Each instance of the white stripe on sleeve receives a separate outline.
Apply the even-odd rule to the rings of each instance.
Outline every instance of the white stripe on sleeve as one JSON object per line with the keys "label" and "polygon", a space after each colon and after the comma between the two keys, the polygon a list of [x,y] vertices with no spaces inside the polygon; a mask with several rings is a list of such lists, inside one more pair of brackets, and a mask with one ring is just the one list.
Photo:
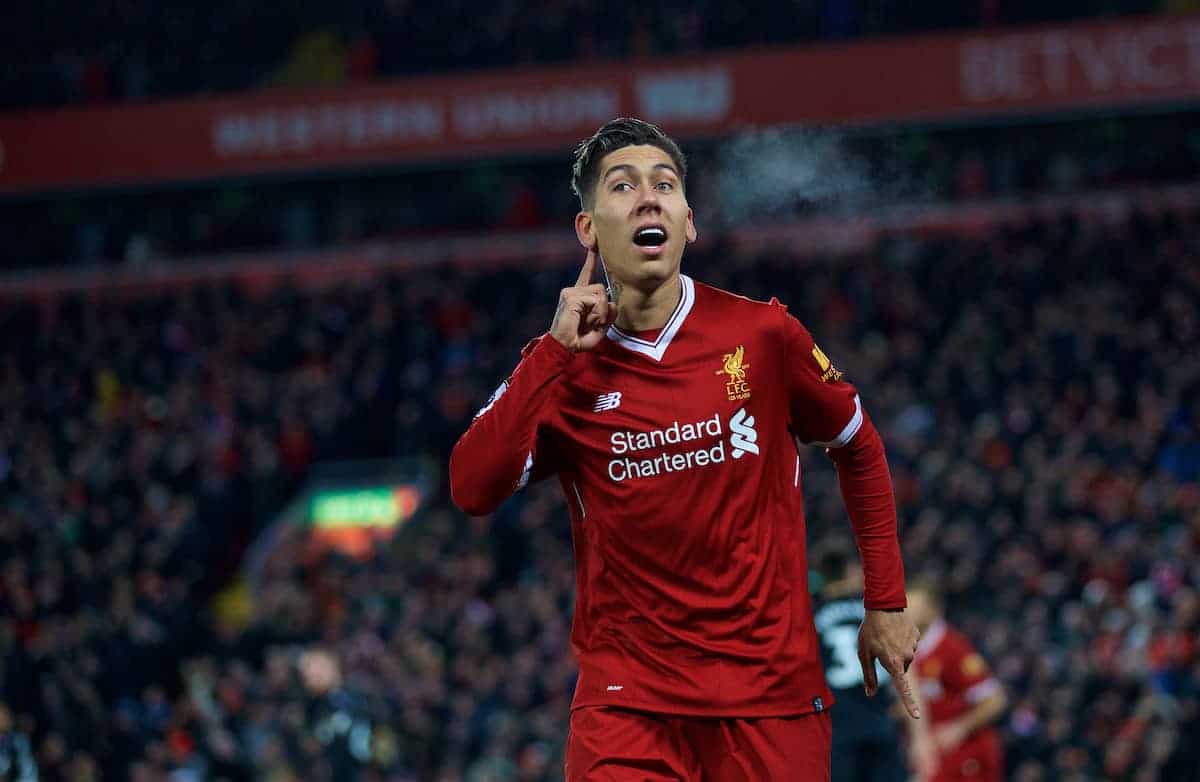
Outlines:
{"label": "white stripe on sleeve", "polygon": [[994,678],[990,678],[978,683],[971,687],[965,692],[964,696],[968,703],[977,704],[1000,690],[1000,683]]}
{"label": "white stripe on sleeve", "polygon": [[508,383],[506,379],[499,385],[488,399],[484,406],[479,409],[474,418],[478,418],[490,410],[499,399],[508,389]]}
{"label": "white stripe on sleeve", "polygon": [[814,442],[813,445],[829,448],[839,448],[844,446],[850,442],[860,429],[864,420],[861,403],[859,395],[854,396],[855,411],[850,420],[839,434],[834,440],[826,442]]}
{"label": "white stripe on sleeve", "polygon": [[528,483],[530,478],[533,465],[533,453],[529,451],[522,474],[517,484],[516,489],[519,490],[524,488]]}

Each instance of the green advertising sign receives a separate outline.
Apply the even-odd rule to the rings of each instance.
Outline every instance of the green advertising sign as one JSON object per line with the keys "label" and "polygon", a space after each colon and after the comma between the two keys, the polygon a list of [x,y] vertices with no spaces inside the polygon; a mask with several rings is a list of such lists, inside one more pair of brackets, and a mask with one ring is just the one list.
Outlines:
{"label": "green advertising sign", "polygon": [[421,499],[421,492],[413,484],[349,489],[322,490],[315,493],[310,501],[309,520],[312,526],[325,530],[364,528],[391,528],[403,522],[414,513]]}

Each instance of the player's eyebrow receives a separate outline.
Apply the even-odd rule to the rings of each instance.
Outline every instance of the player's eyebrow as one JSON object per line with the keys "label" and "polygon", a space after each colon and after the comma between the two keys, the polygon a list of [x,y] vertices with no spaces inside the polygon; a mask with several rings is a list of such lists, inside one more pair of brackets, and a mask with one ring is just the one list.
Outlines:
{"label": "player's eyebrow", "polygon": [[[616,164],[608,169],[604,174],[601,181],[606,181],[614,172],[623,171],[629,174],[636,174],[636,168],[630,164]],[[679,175],[674,166],[668,163],[657,163],[651,168],[656,169],[663,169],[669,171],[678,179]]]}

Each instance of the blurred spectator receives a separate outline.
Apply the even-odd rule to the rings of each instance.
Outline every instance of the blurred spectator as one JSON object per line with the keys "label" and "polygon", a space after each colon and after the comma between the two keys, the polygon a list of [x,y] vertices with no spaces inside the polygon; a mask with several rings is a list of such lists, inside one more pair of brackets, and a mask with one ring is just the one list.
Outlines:
{"label": "blurred spectator", "polygon": [[296,40],[286,62],[279,69],[272,80],[272,85],[284,87],[319,86],[332,86],[342,83],[346,75],[348,57],[340,37],[330,30],[320,29],[307,32]]}
{"label": "blurred spectator", "polygon": [[0,778],[14,782],[34,782],[38,779],[37,768],[30,737],[20,730],[14,725],[12,713],[4,703],[0,703]]}

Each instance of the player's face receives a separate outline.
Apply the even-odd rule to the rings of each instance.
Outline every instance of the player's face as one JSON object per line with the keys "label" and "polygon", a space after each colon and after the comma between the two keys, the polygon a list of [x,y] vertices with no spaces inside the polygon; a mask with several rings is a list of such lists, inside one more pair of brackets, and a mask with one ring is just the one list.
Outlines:
{"label": "player's face", "polygon": [[696,239],[692,212],[685,197],[679,172],[668,153],[652,145],[636,145],[615,150],[602,159],[592,209],[577,215],[576,228],[580,240],[586,247],[596,243],[610,275],[622,283],[639,287],[656,285],[678,273],[685,243]]}

